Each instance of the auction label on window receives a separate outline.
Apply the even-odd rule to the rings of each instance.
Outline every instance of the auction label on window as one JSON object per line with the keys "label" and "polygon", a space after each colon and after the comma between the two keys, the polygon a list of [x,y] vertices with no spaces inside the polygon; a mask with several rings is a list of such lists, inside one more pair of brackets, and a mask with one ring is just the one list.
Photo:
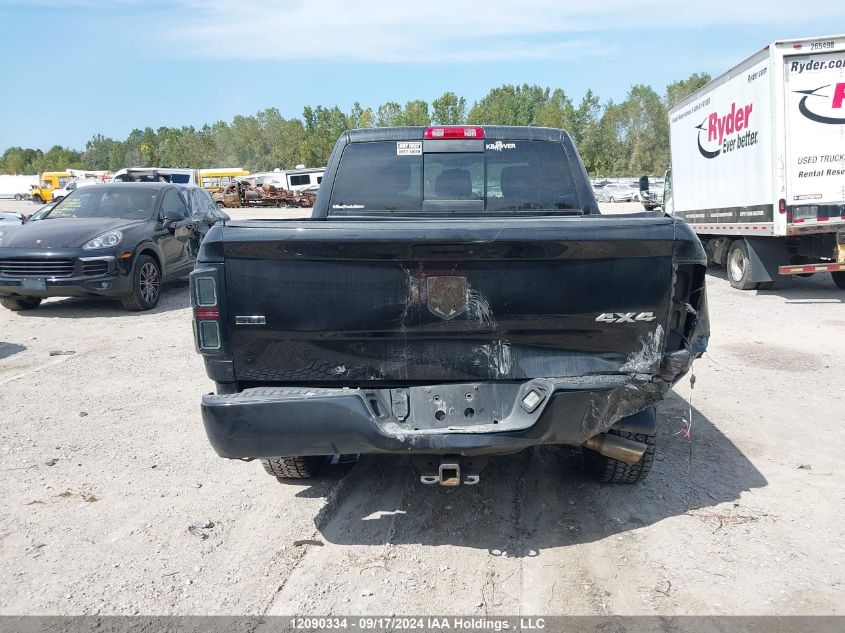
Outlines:
{"label": "auction label on window", "polygon": [[407,156],[422,155],[422,141],[411,141],[409,142],[397,142],[397,156]]}

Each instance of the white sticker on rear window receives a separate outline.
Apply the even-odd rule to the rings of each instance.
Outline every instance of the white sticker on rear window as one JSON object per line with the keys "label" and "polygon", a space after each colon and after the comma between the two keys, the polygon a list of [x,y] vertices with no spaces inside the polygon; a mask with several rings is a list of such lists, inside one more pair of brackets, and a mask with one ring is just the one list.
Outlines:
{"label": "white sticker on rear window", "polygon": [[493,143],[486,143],[486,149],[488,150],[499,151],[516,149],[516,143],[504,143],[500,140]]}
{"label": "white sticker on rear window", "polygon": [[409,156],[422,155],[422,141],[416,141],[414,142],[397,142],[397,156]]}

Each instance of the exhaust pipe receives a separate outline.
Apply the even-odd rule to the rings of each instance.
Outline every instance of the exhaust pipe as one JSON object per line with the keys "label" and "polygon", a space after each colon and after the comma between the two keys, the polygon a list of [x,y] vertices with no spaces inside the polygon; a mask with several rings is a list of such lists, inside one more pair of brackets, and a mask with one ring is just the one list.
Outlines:
{"label": "exhaust pipe", "polygon": [[624,462],[632,465],[638,463],[642,458],[647,448],[646,444],[615,435],[605,434],[601,434],[590,438],[584,443],[584,447],[588,448],[595,451],[604,456]]}

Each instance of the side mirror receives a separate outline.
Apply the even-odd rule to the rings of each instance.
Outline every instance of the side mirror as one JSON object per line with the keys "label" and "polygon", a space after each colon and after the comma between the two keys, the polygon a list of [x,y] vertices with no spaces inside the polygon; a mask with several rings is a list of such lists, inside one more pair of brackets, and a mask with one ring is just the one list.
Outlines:
{"label": "side mirror", "polygon": [[181,221],[185,219],[185,216],[182,214],[172,210],[170,211],[166,211],[162,219],[162,224],[165,229],[171,230],[174,224]]}
{"label": "side mirror", "polygon": [[640,191],[649,191],[649,181],[648,176],[642,176],[639,180],[639,187]]}

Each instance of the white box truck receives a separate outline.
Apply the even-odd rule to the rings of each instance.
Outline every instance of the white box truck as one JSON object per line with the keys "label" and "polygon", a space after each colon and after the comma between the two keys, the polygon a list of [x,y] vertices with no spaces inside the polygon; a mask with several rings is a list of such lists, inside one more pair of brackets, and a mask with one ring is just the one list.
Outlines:
{"label": "white box truck", "polygon": [[9,199],[22,200],[29,199],[31,187],[38,185],[39,181],[38,175],[0,175],[0,199]]}
{"label": "white box truck", "polygon": [[776,41],[669,109],[672,169],[667,174],[663,209],[685,219],[702,239],[712,263],[725,267],[732,287],[749,290],[774,281],[780,275],[806,275],[829,271],[838,287],[845,289],[845,35]]}

